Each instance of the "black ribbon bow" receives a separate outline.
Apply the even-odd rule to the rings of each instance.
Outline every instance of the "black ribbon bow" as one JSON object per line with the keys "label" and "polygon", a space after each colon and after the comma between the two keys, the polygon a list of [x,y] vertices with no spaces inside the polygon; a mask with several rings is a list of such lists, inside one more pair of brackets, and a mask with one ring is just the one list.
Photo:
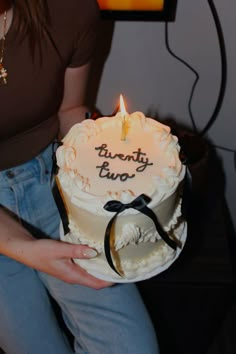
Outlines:
{"label": "black ribbon bow", "polygon": [[104,207],[105,210],[116,213],[109,222],[105,231],[104,246],[105,255],[108,263],[110,266],[118,275],[122,276],[120,272],[116,268],[113,262],[111,254],[110,242],[111,234],[112,227],[118,215],[127,209],[132,208],[137,210],[144,214],[150,218],[151,218],[155,225],[157,231],[163,240],[172,248],[176,251],[177,245],[176,241],[170,238],[167,232],[165,232],[158,220],[157,216],[151,209],[147,207],[147,204],[151,202],[151,198],[144,194],[141,194],[135,199],[131,203],[123,204],[122,202],[114,200],[107,202]]}

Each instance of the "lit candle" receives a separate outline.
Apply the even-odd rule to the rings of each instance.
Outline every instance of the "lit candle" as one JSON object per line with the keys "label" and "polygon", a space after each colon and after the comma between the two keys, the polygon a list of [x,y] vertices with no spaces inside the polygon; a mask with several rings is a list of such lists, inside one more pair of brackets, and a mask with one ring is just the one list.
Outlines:
{"label": "lit candle", "polygon": [[120,111],[123,118],[122,123],[122,129],[121,136],[121,140],[124,141],[126,140],[127,130],[128,126],[127,128],[127,113],[126,111],[124,102],[123,97],[124,96],[120,95]]}

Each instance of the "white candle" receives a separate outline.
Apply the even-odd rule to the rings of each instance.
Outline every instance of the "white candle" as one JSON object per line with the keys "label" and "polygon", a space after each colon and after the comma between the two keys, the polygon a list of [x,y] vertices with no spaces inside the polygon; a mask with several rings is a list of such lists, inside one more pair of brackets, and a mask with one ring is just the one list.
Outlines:
{"label": "white candle", "polygon": [[122,121],[122,127],[121,136],[121,140],[124,141],[126,140],[127,130],[128,126],[127,125],[127,113],[126,111],[124,102],[123,97],[124,96],[120,95],[120,111],[123,118]]}

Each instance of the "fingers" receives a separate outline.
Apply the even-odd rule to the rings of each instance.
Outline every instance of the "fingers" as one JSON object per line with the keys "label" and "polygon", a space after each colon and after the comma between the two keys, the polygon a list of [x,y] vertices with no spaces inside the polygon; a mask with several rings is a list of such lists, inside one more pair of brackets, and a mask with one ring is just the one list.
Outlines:
{"label": "fingers", "polygon": [[54,255],[56,251],[57,258],[69,258],[69,259],[73,258],[86,259],[95,258],[98,254],[96,250],[85,245],[78,245],[72,244],[65,242],[50,240],[46,240],[48,241],[52,241],[52,243]]}
{"label": "fingers", "polygon": [[65,273],[65,281],[72,284],[78,284],[82,285],[98,290],[104,288],[109,287],[113,285],[113,283],[104,281],[99,279],[95,277],[90,274],[85,270],[78,265],[74,264],[71,260],[67,265],[67,269]]}
{"label": "fingers", "polygon": [[113,283],[104,281],[97,278],[88,273],[87,271],[78,265],[71,260],[75,258],[82,259],[86,259],[95,258],[98,254],[95,250],[87,246],[83,245],[76,245],[68,243],[63,242],[59,242],[60,246],[61,246],[62,258],[64,258],[68,268],[65,275],[66,278],[64,280],[69,283],[75,284],[79,284],[93,288],[98,290],[103,288],[108,287],[113,285]]}

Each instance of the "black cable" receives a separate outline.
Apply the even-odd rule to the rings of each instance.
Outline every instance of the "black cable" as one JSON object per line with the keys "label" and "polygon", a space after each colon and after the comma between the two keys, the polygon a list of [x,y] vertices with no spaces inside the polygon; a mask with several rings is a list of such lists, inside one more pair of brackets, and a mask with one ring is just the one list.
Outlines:
{"label": "black cable", "polygon": [[214,110],[210,119],[203,130],[201,132],[202,137],[210,128],[214,123],[216,120],[222,105],[225,93],[227,81],[227,60],[225,44],[224,37],[221,25],[217,11],[215,6],[213,0],[208,0],[208,3],[210,7],[212,13],[216,28],[219,42],[220,53],[221,57],[221,82],[220,89],[216,105]]}
{"label": "black cable", "polygon": [[[204,128],[198,135],[204,136],[207,132],[215,122],[220,111],[225,93],[227,80],[227,59],[226,54],[225,43],[220,21],[214,4],[213,0],[207,0],[210,7],[216,28],[219,42],[220,53],[221,59],[221,80],[220,89],[217,101],[213,112],[208,122]],[[171,49],[169,44],[168,31],[168,22],[165,22],[165,41],[166,47],[169,53],[175,58],[181,62],[187,67],[195,74],[196,78],[194,82],[192,87],[188,104],[188,108],[193,127],[193,128],[196,133],[198,132],[192,111],[191,106],[192,101],[194,93],[197,83],[199,80],[199,75],[197,71],[190,65],[184,60],[176,55]]]}
{"label": "black cable", "polygon": [[168,22],[165,22],[165,41],[166,47],[169,53],[176,59],[185,65],[188,69],[194,73],[195,77],[195,79],[191,90],[190,97],[188,103],[188,109],[192,123],[194,131],[197,133],[198,131],[195,123],[194,118],[191,107],[191,104],[193,96],[197,83],[199,80],[199,76],[198,72],[183,59],[178,56],[174,53],[170,47],[169,43],[168,26]]}

